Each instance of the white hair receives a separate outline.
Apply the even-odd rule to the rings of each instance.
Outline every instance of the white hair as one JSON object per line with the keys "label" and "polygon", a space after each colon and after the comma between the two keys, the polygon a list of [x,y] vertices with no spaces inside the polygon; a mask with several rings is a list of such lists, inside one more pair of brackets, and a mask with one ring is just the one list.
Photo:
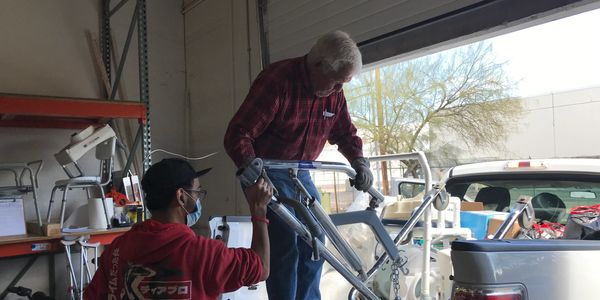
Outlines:
{"label": "white hair", "polygon": [[362,59],[361,54],[356,44],[347,33],[340,31],[333,31],[335,32],[328,33],[319,38],[308,54],[307,58],[308,62],[312,64],[321,61],[323,64],[323,72],[337,72],[346,66],[350,66],[356,75],[361,70],[362,64]]}

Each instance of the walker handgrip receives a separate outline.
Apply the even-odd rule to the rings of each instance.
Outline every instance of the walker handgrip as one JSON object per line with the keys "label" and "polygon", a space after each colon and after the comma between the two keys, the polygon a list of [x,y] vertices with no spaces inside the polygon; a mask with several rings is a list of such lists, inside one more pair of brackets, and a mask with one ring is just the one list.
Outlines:
{"label": "walker handgrip", "polygon": [[[384,195],[377,190],[372,186],[365,192],[369,194],[375,199],[376,199],[376,204],[380,204],[381,203],[384,201]],[[350,186],[354,187],[355,181],[355,179],[351,178],[349,178]]]}
{"label": "walker handgrip", "polygon": [[241,167],[236,173],[237,178],[239,179],[241,183],[244,188],[254,185],[258,179],[262,175],[263,167],[263,161],[259,158],[255,158],[251,163],[244,167]]}

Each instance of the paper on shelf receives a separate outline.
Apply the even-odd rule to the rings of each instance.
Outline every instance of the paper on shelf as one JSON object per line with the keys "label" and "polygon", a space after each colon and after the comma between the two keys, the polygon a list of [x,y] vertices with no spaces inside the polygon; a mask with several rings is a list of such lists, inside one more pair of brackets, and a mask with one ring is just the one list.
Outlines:
{"label": "paper on shelf", "polygon": [[0,199],[0,236],[20,235],[24,235],[27,233],[26,228],[24,214],[23,204],[23,200],[19,198],[13,198],[11,199]]}

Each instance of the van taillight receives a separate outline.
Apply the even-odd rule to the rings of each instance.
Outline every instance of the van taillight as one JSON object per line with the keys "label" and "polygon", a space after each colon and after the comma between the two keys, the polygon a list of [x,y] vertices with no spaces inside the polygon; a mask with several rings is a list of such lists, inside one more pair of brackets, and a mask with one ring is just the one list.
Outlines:
{"label": "van taillight", "polygon": [[511,287],[507,286],[497,287],[492,287],[488,286],[484,287],[461,287],[455,286],[455,288],[452,296],[452,300],[526,300],[525,294],[522,286],[517,286]]}

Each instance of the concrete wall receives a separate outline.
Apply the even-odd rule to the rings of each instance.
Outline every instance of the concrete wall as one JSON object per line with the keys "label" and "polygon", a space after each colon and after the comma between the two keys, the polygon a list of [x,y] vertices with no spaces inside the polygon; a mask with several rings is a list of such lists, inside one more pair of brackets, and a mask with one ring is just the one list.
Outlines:
{"label": "concrete wall", "polygon": [[597,113],[600,109],[600,87],[589,88],[530,97],[523,99],[526,115],[518,125],[518,129],[509,136],[506,143],[510,156],[519,158],[536,157],[567,157],[600,156],[600,141],[595,137],[600,136],[600,129],[597,125]]}
{"label": "concrete wall", "polygon": [[[505,140],[501,144],[501,150],[477,149],[463,149],[459,158],[461,162],[501,159],[536,158],[569,157],[600,157],[600,142],[596,137],[600,135],[600,129],[597,125],[596,114],[600,109],[600,87],[591,87],[582,89],[535,96],[522,99],[524,113],[519,121],[509,133]],[[444,143],[451,140],[456,145],[461,146],[460,141],[451,135],[446,135],[447,139]]]}
{"label": "concrete wall", "polygon": [[202,184],[208,191],[208,198],[203,204],[203,214],[200,224],[201,229],[206,229],[206,221],[209,215],[234,215],[247,214],[246,203],[235,175],[235,167],[223,148],[223,138],[229,121],[245,97],[251,83],[261,69],[260,62],[260,55],[256,16],[256,4],[254,0],[243,1],[235,0],[206,0],[190,2],[185,17],[185,34],[187,77],[187,88],[190,105],[190,155],[195,157],[217,152],[215,156],[196,163],[196,167],[213,167],[212,172],[201,180]]}
{"label": "concrete wall", "polygon": [[[0,93],[46,95],[68,97],[99,98],[102,94],[84,32],[88,29],[98,35],[100,7],[100,0],[71,0],[35,1],[5,0],[0,3]],[[185,131],[183,115],[185,102],[185,73],[182,1],[170,1],[148,0],[147,4],[151,113],[153,137],[153,148],[163,148],[180,153],[185,153]],[[23,161],[43,159],[46,163],[40,177],[40,201],[41,212],[44,217],[48,208],[49,195],[55,180],[64,178],[65,174],[55,161],[53,155],[69,142],[69,136],[77,130],[10,128],[0,128],[1,137],[0,152],[2,162]],[[48,266],[45,258],[40,258],[18,284],[37,290],[48,292]],[[136,36],[134,40],[124,75],[125,88],[129,99],[138,100],[138,86]],[[135,1],[130,1],[113,17],[112,24],[118,46],[122,49]],[[4,289],[25,263],[26,258],[0,260],[0,291]],[[56,254],[56,276],[58,299],[65,299],[64,293],[66,284],[64,254]],[[34,219],[34,211],[30,196],[26,196],[25,213],[27,219]],[[71,201],[67,211],[71,211],[85,201]],[[84,162],[84,166],[92,166],[96,163],[92,158]],[[58,216],[58,205],[55,205],[53,216]],[[73,194],[83,199],[85,194]],[[6,299],[17,299],[12,294]]]}

